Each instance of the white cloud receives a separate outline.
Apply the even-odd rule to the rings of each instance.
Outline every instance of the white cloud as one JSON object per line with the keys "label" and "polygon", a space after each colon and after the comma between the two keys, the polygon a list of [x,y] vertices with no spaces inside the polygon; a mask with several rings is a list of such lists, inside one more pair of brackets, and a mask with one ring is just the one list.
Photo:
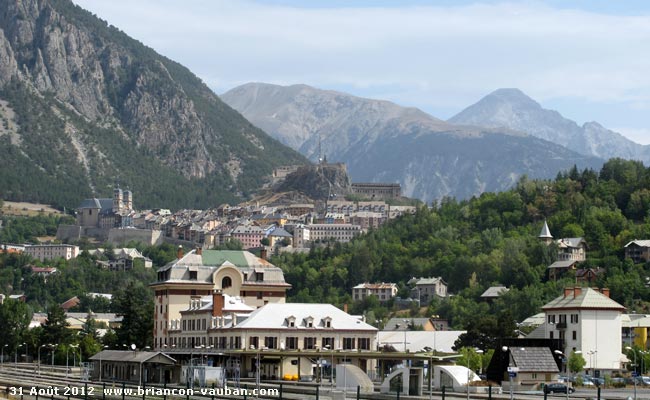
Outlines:
{"label": "white cloud", "polygon": [[434,113],[460,109],[498,87],[517,87],[538,100],[565,98],[575,99],[575,107],[591,102],[650,104],[650,53],[650,16],[623,16],[599,14],[583,11],[554,9],[539,3],[510,3],[453,7],[392,7],[300,8],[262,4],[249,1],[236,2],[200,0],[179,2],[170,0],[109,1],[75,0],[81,6],[91,10],[137,39],[187,66],[219,93],[244,82],[306,83],[323,88],[347,89],[357,95],[384,93],[401,104],[419,107]]}

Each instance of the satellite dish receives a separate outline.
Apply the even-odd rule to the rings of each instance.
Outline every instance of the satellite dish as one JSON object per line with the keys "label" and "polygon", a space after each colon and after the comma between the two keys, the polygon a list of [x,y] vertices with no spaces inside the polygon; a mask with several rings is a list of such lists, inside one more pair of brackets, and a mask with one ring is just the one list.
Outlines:
{"label": "satellite dish", "polygon": [[134,352],[136,349],[136,345],[135,344],[131,344],[131,348]]}

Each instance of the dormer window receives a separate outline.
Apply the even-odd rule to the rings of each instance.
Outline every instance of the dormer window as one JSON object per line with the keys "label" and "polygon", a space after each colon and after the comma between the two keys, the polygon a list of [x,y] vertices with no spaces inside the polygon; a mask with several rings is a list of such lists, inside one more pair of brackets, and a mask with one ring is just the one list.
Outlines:
{"label": "dormer window", "polygon": [[231,287],[232,285],[232,279],[229,277],[227,276],[222,279],[222,285],[221,283],[222,289],[226,289]]}
{"label": "dormer window", "polygon": [[327,328],[331,328],[332,317],[326,317],[322,319],[322,323],[323,327]]}
{"label": "dormer window", "polygon": [[314,327],[313,322],[314,321],[313,317],[309,316],[304,319],[304,323],[305,327],[309,328],[313,328]]}
{"label": "dormer window", "polygon": [[294,316],[290,316],[286,318],[286,321],[287,327],[293,328],[295,327],[295,323],[296,319]]}

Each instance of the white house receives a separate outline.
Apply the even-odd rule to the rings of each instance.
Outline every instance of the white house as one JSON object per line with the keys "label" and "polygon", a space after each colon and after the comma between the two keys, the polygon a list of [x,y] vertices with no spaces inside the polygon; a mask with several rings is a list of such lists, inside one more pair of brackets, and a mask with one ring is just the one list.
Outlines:
{"label": "white house", "polygon": [[330,365],[348,362],[366,372],[375,370],[376,362],[369,357],[348,357],[345,353],[359,355],[371,352],[377,348],[377,329],[366,323],[359,317],[353,316],[329,304],[269,303],[258,309],[246,306],[241,300],[216,292],[211,296],[206,296],[191,303],[188,309],[180,312],[180,319],[172,321],[169,331],[171,352],[187,353],[199,348],[219,363],[240,369],[243,376],[250,376],[256,372],[256,359],[261,356],[262,362],[260,366],[263,379],[279,379],[287,375],[315,377],[319,373],[318,366],[326,362]]}
{"label": "white house", "polygon": [[609,289],[603,289],[599,291],[589,288],[573,287],[575,288],[565,288],[563,294],[542,307],[545,314],[544,324],[539,328],[537,332],[543,328],[544,338],[557,339],[563,339],[563,354],[569,354],[573,351],[581,351],[584,358],[587,362],[586,369],[597,375],[620,369],[625,359],[622,353],[621,335],[623,306],[609,298]]}

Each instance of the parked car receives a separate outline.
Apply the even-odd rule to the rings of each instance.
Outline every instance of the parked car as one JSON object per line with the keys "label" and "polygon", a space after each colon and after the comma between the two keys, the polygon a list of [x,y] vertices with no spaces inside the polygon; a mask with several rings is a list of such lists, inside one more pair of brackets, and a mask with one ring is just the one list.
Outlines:
{"label": "parked car", "polygon": [[597,386],[604,386],[605,382],[604,378],[597,378],[593,377],[595,378],[591,378],[591,381]]}
{"label": "parked car", "polygon": [[569,387],[565,384],[561,383],[549,383],[544,386],[544,392],[545,394],[562,393],[567,393],[567,389],[569,394],[575,392],[575,390],[573,387]]}
{"label": "parked car", "polygon": [[637,376],[636,379],[637,385],[650,386],[650,377],[646,376]]}

